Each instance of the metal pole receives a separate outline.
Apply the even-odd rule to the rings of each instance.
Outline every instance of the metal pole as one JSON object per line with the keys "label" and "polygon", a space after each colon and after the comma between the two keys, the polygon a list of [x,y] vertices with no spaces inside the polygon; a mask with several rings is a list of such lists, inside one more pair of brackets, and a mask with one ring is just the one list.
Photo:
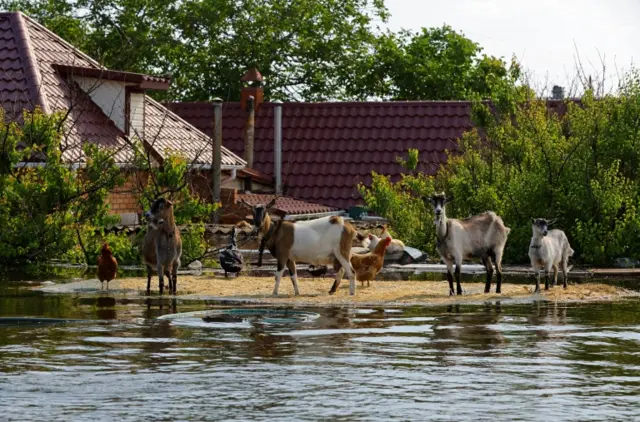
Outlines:
{"label": "metal pole", "polygon": [[282,164],[282,101],[277,100],[272,103],[274,103],[274,169],[275,187],[276,195],[282,195],[282,182],[281,178]]}
{"label": "metal pole", "polygon": [[[222,137],[222,99],[218,98],[214,98],[213,101],[214,114],[213,129],[214,129],[212,158],[213,182],[213,203],[221,203],[221,159]],[[214,223],[218,223],[219,219],[219,214],[217,211],[214,215]]]}

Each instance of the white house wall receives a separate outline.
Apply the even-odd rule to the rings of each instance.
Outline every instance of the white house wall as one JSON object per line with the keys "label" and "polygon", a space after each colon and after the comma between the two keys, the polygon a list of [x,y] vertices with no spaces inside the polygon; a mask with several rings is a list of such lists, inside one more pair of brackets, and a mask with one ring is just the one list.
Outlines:
{"label": "white house wall", "polygon": [[144,117],[145,93],[136,93],[134,92],[130,94],[130,135],[132,136],[136,135],[139,139],[144,139]]}
{"label": "white house wall", "polygon": [[88,93],[95,104],[99,106],[102,110],[114,123],[120,130],[125,131],[125,84],[120,82],[103,80],[99,80],[94,78],[74,76],[74,79],[84,91]]}

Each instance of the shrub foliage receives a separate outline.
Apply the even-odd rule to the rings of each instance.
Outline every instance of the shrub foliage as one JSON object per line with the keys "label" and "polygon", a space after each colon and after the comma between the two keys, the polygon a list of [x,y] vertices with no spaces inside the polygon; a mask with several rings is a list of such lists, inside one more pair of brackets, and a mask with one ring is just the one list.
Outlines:
{"label": "shrub foliage", "polygon": [[491,209],[502,216],[506,225],[512,229],[505,253],[505,263],[527,263],[532,217],[558,218],[556,226],[564,230],[576,252],[576,260],[595,265],[607,265],[620,256],[640,257],[638,198],[640,190],[640,86],[637,72],[623,80],[618,94],[597,98],[589,91],[578,101],[564,102],[565,111],[552,110],[545,100],[532,98],[523,89],[520,94],[496,100],[492,106],[479,102],[474,105],[474,118],[478,128],[465,133],[459,141],[458,151],[449,155],[448,163],[432,176],[411,172],[411,156],[416,163],[417,151],[410,151],[406,174],[398,181],[392,182],[388,177],[374,173],[371,186],[359,186],[368,207],[389,219],[397,235],[412,245],[434,252],[435,235],[431,211],[421,203],[416,194],[427,195],[438,189],[454,195],[455,200],[447,209],[449,216],[461,218]]}

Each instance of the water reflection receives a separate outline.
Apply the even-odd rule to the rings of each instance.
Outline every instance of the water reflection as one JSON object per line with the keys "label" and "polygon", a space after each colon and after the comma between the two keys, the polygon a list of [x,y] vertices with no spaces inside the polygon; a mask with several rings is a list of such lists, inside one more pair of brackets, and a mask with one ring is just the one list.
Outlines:
{"label": "water reflection", "polygon": [[154,319],[160,315],[203,309],[206,303],[157,297],[133,299],[107,292],[79,297],[33,294],[24,290],[0,296],[0,316],[30,315],[84,320],[43,326],[0,325],[0,406],[8,420],[81,419],[106,420],[138,419],[143,415],[151,419],[210,419],[293,420],[395,420],[456,419],[581,420],[638,419],[637,393],[640,383],[640,302],[583,305],[541,302],[519,305],[490,301],[480,306],[459,304],[442,307],[308,309],[322,315],[311,323],[273,324],[233,317],[196,321],[192,324]]}

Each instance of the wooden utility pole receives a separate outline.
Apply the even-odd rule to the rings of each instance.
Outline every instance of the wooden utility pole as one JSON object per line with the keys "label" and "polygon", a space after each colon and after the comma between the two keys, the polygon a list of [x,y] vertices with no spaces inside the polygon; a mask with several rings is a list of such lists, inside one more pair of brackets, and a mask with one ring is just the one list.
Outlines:
{"label": "wooden utility pole", "polygon": [[[218,98],[214,98],[213,103],[214,113],[213,130],[214,128],[213,141],[212,161],[213,181],[213,203],[221,203],[221,159],[222,137],[222,99]],[[219,223],[219,212],[214,213],[214,224]]]}

